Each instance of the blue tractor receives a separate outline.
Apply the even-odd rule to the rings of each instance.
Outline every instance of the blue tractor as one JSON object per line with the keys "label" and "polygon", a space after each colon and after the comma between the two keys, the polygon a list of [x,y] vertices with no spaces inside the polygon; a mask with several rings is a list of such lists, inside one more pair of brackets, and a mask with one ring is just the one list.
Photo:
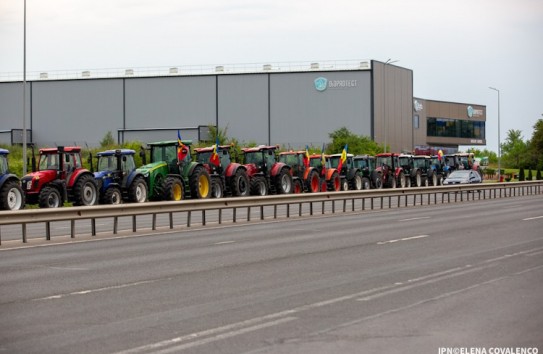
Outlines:
{"label": "blue tractor", "polygon": [[4,149],[0,149],[0,210],[18,210],[24,208],[25,202],[24,194],[21,188],[19,179],[16,175],[9,172],[7,157],[9,151]]}
{"label": "blue tractor", "polygon": [[99,187],[101,204],[119,204],[124,201],[139,203],[147,201],[148,197],[148,188],[143,174],[137,171],[134,159],[135,151],[128,149],[119,149],[115,150],[109,150],[97,153],[98,160],[97,165],[98,172],[93,172]]}

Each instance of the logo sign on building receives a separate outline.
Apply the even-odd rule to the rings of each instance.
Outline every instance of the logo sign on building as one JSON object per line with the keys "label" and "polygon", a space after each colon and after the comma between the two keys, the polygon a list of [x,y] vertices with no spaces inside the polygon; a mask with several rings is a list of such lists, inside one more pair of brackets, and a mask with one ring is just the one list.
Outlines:
{"label": "logo sign on building", "polygon": [[327,89],[345,89],[350,88],[357,87],[358,80],[352,79],[333,80],[329,80],[324,77],[319,77],[314,80],[315,89],[321,93]]}
{"label": "logo sign on building", "polygon": [[483,110],[481,109],[475,109],[471,106],[468,106],[467,109],[467,114],[469,118],[478,117],[482,117],[483,115]]}
{"label": "logo sign on building", "polygon": [[417,112],[419,112],[423,110],[423,105],[418,100],[414,100],[414,110]]}
{"label": "logo sign on building", "polygon": [[315,89],[320,92],[325,91],[328,85],[328,81],[326,78],[322,77],[319,77],[314,80]]}

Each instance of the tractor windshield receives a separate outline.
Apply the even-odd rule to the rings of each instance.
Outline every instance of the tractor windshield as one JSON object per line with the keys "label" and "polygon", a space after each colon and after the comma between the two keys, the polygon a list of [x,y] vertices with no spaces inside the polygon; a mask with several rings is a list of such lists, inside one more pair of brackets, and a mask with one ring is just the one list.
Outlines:
{"label": "tractor windshield", "polygon": [[369,167],[367,161],[364,159],[355,159],[355,167],[358,168],[363,169]]}
{"label": "tractor windshield", "polygon": [[382,165],[392,166],[392,161],[390,156],[378,156],[377,159],[377,166],[384,166]]}
{"label": "tractor windshield", "polygon": [[168,163],[172,163],[177,164],[177,145],[158,145],[151,147],[151,162],[157,162],[164,161]]}
{"label": "tractor windshield", "polygon": [[0,175],[6,174],[8,171],[8,166],[7,159],[5,155],[0,155]]}
{"label": "tractor windshield", "polygon": [[249,153],[245,153],[245,162],[246,164],[250,164],[261,165],[263,162],[263,157],[261,152],[247,152]]}
{"label": "tractor windshield", "polygon": [[322,163],[322,158],[318,157],[320,158],[311,158],[310,161],[310,166],[312,167],[321,168],[323,164]]}
{"label": "tractor windshield", "polygon": [[212,153],[211,151],[209,152],[201,152],[197,153],[197,162],[200,163],[204,164],[208,164],[211,158]]}
{"label": "tractor windshield", "polygon": [[111,171],[116,169],[116,165],[115,156],[111,155],[109,156],[100,156],[98,160],[97,170],[100,171]]}
{"label": "tractor windshield", "polygon": [[59,155],[57,154],[41,154],[40,157],[39,166],[39,170],[58,170],[59,168]]}
{"label": "tractor windshield", "polygon": [[298,156],[293,154],[284,154],[279,156],[279,161],[288,165],[293,166],[299,165],[298,160]]}
{"label": "tractor windshield", "polygon": [[337,168],[339,164],[340,158],[340,156],[331,156],[328,160],[331,168]]}

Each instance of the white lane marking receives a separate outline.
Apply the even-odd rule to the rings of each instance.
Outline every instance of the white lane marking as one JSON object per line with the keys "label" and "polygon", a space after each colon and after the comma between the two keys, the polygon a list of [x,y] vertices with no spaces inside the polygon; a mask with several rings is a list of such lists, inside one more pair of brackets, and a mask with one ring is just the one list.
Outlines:
{"label": "white lane marking", "polygon": [[386,244],[399,242],[402,241],[406,241],[424,238],[431,236],[429,235],[417,235],[419,236],[415,236],[398,239],[383,241],[377,242],[378,245],[382,245]]}
{"label": "white lane marking", "polygon": [[220,245],[229,244],[236,243],[236,241],[222,241],[224,242],[219,242],[213,244],[215,245]]}
{"label": "white lane marking", "polygon": [[538,217],[533,217],[522,219],[523,221],[527,221],[532,220],[539,219],[543,218],[543,216],[536,216]]}
{"label": "white lane marking", "polygon": [[34,299],[31,301],[38,301],[58,299],[64,298],[70,296],[81,295],[100,292],[116,289],[126,288],[146,284],[148,284],[164,280],[166,279],[156,279],[154,280],[150,280],[124,284],[113,286],[93,289],[89,289],[75,292],[59,294],[45,297],[41,298]]}
{"label": "white lane marking", "polygon": [[428,216],[424,217],[419,217],[403,219],[397,220],[400,222],[410,221],[426,219],[430,219],[430,217]]}
{"label": "white lane marking", "polygon": [[159,354],[176,353],[182,350],[194,347],[203,345],[220,340],[226,339],[232,337],[246,333],[278,325],[298,319],[295,317],[288,317],[280,319],[274,321],[268,322],[253,326],[244,328],[238,330],[225,333],[214,336],[196,341],[174,346],[173,347],[164,349],[153,353],[155,354]]}

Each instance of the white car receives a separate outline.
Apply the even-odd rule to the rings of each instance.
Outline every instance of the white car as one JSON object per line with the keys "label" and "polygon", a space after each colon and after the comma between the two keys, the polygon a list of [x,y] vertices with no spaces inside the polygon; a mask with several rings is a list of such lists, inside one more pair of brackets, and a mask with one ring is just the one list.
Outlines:
{"label": "white car", "polygon": [[465,184],[480,183],[482,182],[480,175],[476,171],[472,170],[455,170],[443,181],[443,185]]}

